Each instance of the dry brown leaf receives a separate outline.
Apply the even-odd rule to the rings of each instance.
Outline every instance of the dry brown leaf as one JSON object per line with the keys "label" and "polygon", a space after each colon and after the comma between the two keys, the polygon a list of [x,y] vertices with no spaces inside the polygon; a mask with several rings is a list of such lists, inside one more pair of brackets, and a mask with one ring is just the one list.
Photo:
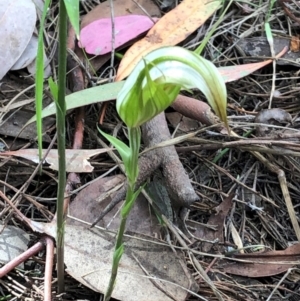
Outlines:
{"label": "dry brown leaf", "polygon": [[[192,226],[196,231],[192,234],[195,236],[205,240],[210,241],[218,240],[218,242],[224,242],[224,235],[223,230],[224,222],[227,216],[229,211],[232,207],[232,203],[233,195],[230,195],[218,206],[215,209],[216,212],[211,215],[207,223],[207,226],[204,227],[197,223],[188,222],[188,225]],[[202,251],[209,252],[214,244],[208,242],[204,242],[202,246]]]}
{"label": "dry brown leaf", "polygon": [[[92,172],[93,168],[87,160],[91,157],[101,153],[107,152],[112,149],[104,149],[86,150],[66,149],[66,172],[72,172],[85,173]],[[32,161],[38,164],[39,160],[38,149],[23,149],[15,151],[6,151],[1,153],[2,156],[15,156],[24,158]],[[50,163],[50,168],[54,170],[58,170],[58,155],[57,150],[52,149],[48,154],[45,160],[49,165]],[[43,150],[43,158],[47,151],[48,150]]]}
{"label": "dry brown leaf", "polygon": [[242,262],[238,261],[234,262],[232,260],[228,261],[224,264],[224,260],[220,266],[224,272],[236,275],[251,277],[265,277],[275,275],[282,273],[286,271],[290,268],[294,266],[299,264],[300,256],[300,244],[298,243],[282,251],[273,251],[258,253],[259,252],[248,254],[238,254],[233,257],[235,258],[249,261],[247,262]]}
{"label": "dry brown leaf", "polygon": [[[0,135],[22,138],[27,140],[36,139],[36,124],[32,123],[23,129],[23,127],[27,122],[35,113],[28,110],[26,105],[26,101],[19,101],[7,106],[0,109],[0,116],[3,111],[4,121],[6,122],[2,122],[0,129]],[[43,132],[45,132],[55,123],[55,119],[51,117],[46,117],[48,118],[43,119]],[[42,138],[46,143],[51,141],[49,134],[45,134]],[[13,145],[15,148],[15,143]]]}
{"label": "dry brown leaf", "polygon": [[[119,300],[126,301],[148,301],[152,300],[161,301],[182,301],[186,300],[188,293],[184,288],[191,289],[189,281],[181,264],[182,259],[174,254],[172,250],[167,246],[162,245],[152,239],[140,240],[136,237],[127,238],[125,240],[125,250],[120,263],[117,277],[112,297]],[[107,287],[110,276],[112,259],[114,249],[115,235],[102,230],[80,226],[71,225],[67,225],[65,236],[65,263],[67,267],[66,271],[74,278],[86,286],[98,292],[104,293]],[[162,289],[158,289],[159,284]],[[187,264],[182,262],[183,265]]]}
{"label": "dry brown leaf", "polygon": [[299,36],[292,36],[291,39],[290,46],[290,50],[293,52],[299,52],[300,50],[300,41]]}
{"label": "dry brown leaf", "polygon": [[[124,175],[110,176],[112,177],[101,178],[91,184],[79,192],[72,203],[70,204],[69,211],[69,215],[85,222],[92,223],[97,219],[121,187],[126,184]],[[155,216],[150,215],[148,203],[142,195],[139,195],[127,219],[127,231],[150,236],[160,236],[160,232],[161,228]],[[113,230],[117,230],[120,222],[119,215],[118,213],[122,204],[119,203],[107,214],[104,217],[97,225]],[[75,224],[78,225],[77,221]]]}
{"label": "dry brown leaf", "polygon": [[[253,58],[248,58],[243,61],[250,62],[257,61],[259,57],[272,57],[269,43],[266,37],[257,37],[250,38],[242,38],[238,40],[237,44],[246,55]],[[277,65],[293,65],[298,66],[299,56],[300,58],[300,52],[287,51],[287,52],[283,54],[282,59],[275,60]],[[289,37],[274,37],[274,49],[275,53],[279,53],[285,48],[290,49],[290,41]]]}
{"label": "dry brown leaf", "polygon": [[190,118],[186,117],[181,114],[177,112],[170,112],[172,113],[167,113],[165,114],[167,119],[174,128],[178,128],[181,131],[185,132],[189,132],[197,130],[199,127],[199,125],[197,121]]}
{"label": "dry brown leaf", "polygon": [[125,54],[120,64],[116,79],[118,82],[128,76],[135,66],[141,59],[143,57],[150,52],[163,46],[170,46],[175,45],[182,41],[198,28],[219,8],[222,1],[218,0],[214,1],[202,0],[184,0],[184,1],[160,19],[152,28],[145,37],[133,45]]}
{"label": "dry brown leaf", "polygon": [[241,238],[233,223],[232,224],[232,220],[229,225],[231,233],[231,234],[233,241],[238,248],[240,253],[244,253],[243,247],[243,243]]}

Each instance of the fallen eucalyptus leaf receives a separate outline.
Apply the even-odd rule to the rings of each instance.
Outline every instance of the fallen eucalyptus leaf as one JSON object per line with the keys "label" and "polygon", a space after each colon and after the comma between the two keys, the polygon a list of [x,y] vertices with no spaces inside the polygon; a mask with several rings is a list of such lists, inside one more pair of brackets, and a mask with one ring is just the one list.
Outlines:
{"label": "fallen eucalyptus leaf", "polygon": [[[125,238],[125,251],[121,259],[115,286],[112,297],[124,301],[144,301],[155,300],[157,301],[186,300],[188,293],[184,288],[193,289],[189,287],[189,280],[186,276],[179,259],[170,248],[150,238],[141,240],[137,237]],[[113,234],[93,228],[93,229],[72,225],[66,226],[65,241],[65,252],[69,255],[65,257],[65,263],[67,267],[67,273],[86,286],[98,292],[102,293],[106,290],[110,276],[112,259],[115,239]],[[158,284],[162,289],[158,289]]]}
{"label": "fallen eucalyptus leaf", "polygon": [[226,272],[231,274],[249,277],[266,277],[270,276],[277,275],[286,271],[299,263],[300,255],[300,244],[298,243],[291,246],[284,250],[277,251],[275,250],[264,252],[257,252],[246,254],[237,254],[232,257],[242,261],[225,260],[220,263],[220,266],[222,266],[222,270]]}
{"label": "fallen eucalyptus leaf", "polygon": [[182,41],[188,36],[196,30],[222,5],[222,1],[218,0],[214,1],[200,0],[195,1],[193,0],[186,0],[182,2],[172,10],[163,16],[151,29],[143,39],[132,45],[125,54],[120,64],[117,74],[116,81],[122,80],[128,76],[141,59],[154,50],[166,46],[171,46],[176,45]]}
{"label": "fallen eucalyptus leaf", "polygon": [[[112,25],[111,18],[104,18],[93,22],[83,28],[80,33],[80,40],[78,44],[80,48],[85,48],[86,52],[90,54],[98,55],[102,55],[111,52],[113,46],[111,41],[112,37]],[[132,40],[143,33],[149,30],[155,23],[148,16],[138,15],[128,15],[122,16],[115,17],[114,21],[115,31],[115,40],[114,47],[117,48]]]}
{"label": "fallen eucalyptus leaf", "polygon": [[[66,149],[66,172],[72,172],[85,173],[92,172],[93,168],[87,160],[92,156],[109,151],[110,149],[102,149],[86,150],[70,149]],[[21,149],[16,151],[6,151],[1,153],[2,156],[15,156],[24,158],[32,161],[39,164],[39,158],[38,149]],[[58,153],[56,149],[52,149],[48,154],[45,160],[49,165],[50,163],[50,168],[54,170],[58,170]],[[43,150],[42,154],[43,158],[48,150]]]}
{"label": "fallen eucalyptus leaf", "polygon": [[[157,5],[153,1],[145,0],[139,0],[135,1],[129,0],[114,0],[113,4],[114,8],[114,17],[120,16],[131,15],[131,14],[138,15],[147,15],[153,17],[160,17],[161,13]],[[110,17],[111,13],[111,6],[109,1],[105,1],[96,6],[90,11],[85,15],[82,18],[81,24],[81,28],[83,28],[89,24],[93,22],[102,18],[106,18]]]}
{"label": "fallen eucalyptus leaf", "polygon": [[[127,219],[126,233],[132,235],[126,238],[125,251],[121,261],[113,297],[123,301],[143,301],[156,300],[169,301],[172,294],[178,301],[185,300],[188,292],[173,284],[158,280],[158,278],[173,282],[181,286],[197,291],[197,286],[191,275],[185,269],[186,264],[181,253],[174,254],[169,247],[152,237],[159,237],[162,228],[155,216],[151,212],[147,200],[140,194]],[[115,240],[115,235],[98,229],[93,229],[82,227],[82,221],[90,223],[94,222],[118,191],[125,183],[125,177],[120,175],[99,179],[81,191],[70,205],[69,216],[67,220],[65,243],[65,251],[68,255],[65,259],[68,273],[83,284],[98,292],[105,292],[109,279]],[[120,216],[119,212],[122,207],[120,202],[97,224],[104,228],[117,231],[120,221]],[[153,284],[142,269],[139,262],[148,272],[170,295],[168,296]],[[138,263],[135,258],[138,258]]]}

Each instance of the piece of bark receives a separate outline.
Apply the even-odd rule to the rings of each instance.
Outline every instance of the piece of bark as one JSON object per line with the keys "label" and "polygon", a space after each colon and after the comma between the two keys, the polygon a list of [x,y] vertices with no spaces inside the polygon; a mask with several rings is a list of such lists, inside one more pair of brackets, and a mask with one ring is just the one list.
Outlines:
{"label": "piece of bark", "polygon": [[[150,151],[142,155],[139,160],[139,171],[140,171],[136,187],[138,187],[144,183],[159,167],[162,167],[164,176],[166,181],[166,186],[175,212],[178,212],[181,207],[189,207],[194,202],[199,200],[198,196],[195,192],[185,171],[180,161],[174,146],[168,146]],[[146,147],[150,147],[167,140],[170,139],[170,134],[164,114],[163,112],[142,126],[143,135],[143,139]],[[116,194],[98,218],[93,222],[92,227],[96,224],[121,201],[125,199],[126,191],[126,185],[124,185]],[[92,131],[88,132],[93,135]]]}
{"label": "piece of bark", "polygon": [[198,121],[202,123],[202,124],[211,125],[215,124],[219,122],[220,122],[217,117],[211,110],[210,106],[206,103],[200,100],[198,100],[194,98],[182,95],[178,95],[176,99],[171,106],[173,109],[185,116]]}
{"label": "piece of bark", "polygon": [[[166,147],[158,148],[149,152],[152,158],[160,157],[162,159],[161,163],[164,177],[166,182],[166,186],[174,208],[187,207],[199,199],[198,195],[195,192],[190,182],[189,178],[180,161],[174,146],[168,146]],[[167,140],[171,138],[164,113],[161,113],[142,126],[143,136],[144,141],[148,148],[150,147]]]}

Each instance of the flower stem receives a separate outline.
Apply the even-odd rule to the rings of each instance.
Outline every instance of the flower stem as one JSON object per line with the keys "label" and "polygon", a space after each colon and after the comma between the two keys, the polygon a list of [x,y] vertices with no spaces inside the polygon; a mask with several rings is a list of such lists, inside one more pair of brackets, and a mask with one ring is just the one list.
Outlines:
{"label": "flower stem", "polygon": [[58,181],[57,204],[57,266],[58,288],[58,292],[59,294],[64,292],[64,226],[65,218],[63,210],[64,195],[66,179],[65,147],[65,98],[66,76],[66,52],[67,30],[67,14],[65,4],[63,0],[59,0],[59,52],[58,75],[58,98],[56,103],[57,107],[57,138],[59,162]]}
{"label": "flower stem", "polygon": [[115,248],[113,258],[112,269],[108,287],[105,296],[104,301],[109,301],[111,297],[114,288],[118,270],[119,262],[122,256],[124,251],[123,240],[124,233],[126,228],[126,224],[127,218],[136,199],[139,194],[134,192],[135,186],[139,171],[138,168],[138,157],[140,145],[141,137],[140,127],[136,128],[128,128],[128,132],[129,142],[131,153],[130,163],[127,167],[126,174],[128,178],[128,188],[126,193],[126,197],[125,201],[124,206],[121,211],[121,220],[116,239]]}
{"label": "flower stem", "polygon": [[[111,297],[114,288],[118,270],[119,262],[121,258],[121,256],[123,252],[123,238],[126,226],[127,217],[130,211],[126,213],[128,214],[122,215],[121,213],[121,220],[117,234],[115,247],[113,259],[112,268],[111,274],[108,287],[106,291],[104,301],[109,301]],[[134,196],[133,190],[131,186],[129,185],[126,195],[125,206],[131,201]],[[120,254],[117,257],[116,254]]]}

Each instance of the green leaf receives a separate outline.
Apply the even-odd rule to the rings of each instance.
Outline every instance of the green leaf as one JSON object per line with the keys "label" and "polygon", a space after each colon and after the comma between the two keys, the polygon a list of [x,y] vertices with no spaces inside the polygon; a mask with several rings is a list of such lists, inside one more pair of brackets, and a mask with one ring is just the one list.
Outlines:
{"label": "green leaf", "polygon": [[140,127],[136,127],[138,128],[128,128],[128,133],[129,145],[131,152],[130,160],[129,162],[130,166],[128,168],[127,173],[129,184],[133,188],[135,184],[136,183],[139,171],[138,162],[138,157],[140,148],[141,138],[141,132]]}
{"label": "green leaf", "polygon": [[78,40],[79,40],[80,31],[79,22],[80,18],[79,17],[79,0],[64,0],[64,2],[67,12],[68,16],[73,27]]}
{"label": "green leaf", "polygon": [[38,47],[36,61],[36,68],[35,85],[36,83],[35,90],[35,98],[36,114],[37,118],[35,119],[36,123],[38,142],[39,156],[39,160],[43,159],[42,158],[42,108],[43,98],[44,76],[44,48],[43,33],[45,20],[47,13],[47,11],[50,5],[50,0],[46,0],[44,6],[40,23],[40,27],[38,35]]}
{"label": "green leaf", "polygon": [[114,251],[113,258],[113,265],[118,265],[121,258],[124,252],[124,244],[120,244],[122,245],[117,249]]}
{"label": "green leaf", "polygon": [[130,174],[131,150],[127,145],[118,139],[110,135],[105,133],[98,128],[99,132],[116,148],[121,157],[125,167],[126,173],[127,175]]}
{"label": "green leaf", "polygon": [[52,95],[56,102],[58,98],[58,85],[54,82],[52,77],[51,76],[48,80],[48,84],[49,84],[50,91]]}
{"label": "green leaf", "polygon": [[145,185],[144,183],[138,190],[134,192],[130,201],[124,204],[123,209],[122,207],[121,214],[122,218],[126,218],[130,212],[135,202],[135,201],[143,188],[145,187]]}
{"label": "green leaf", "polygon": [[[88,105],[100,102],[104,102],[114,100],[116,99],[119,92],[124,84],[124,80],[119,82],[110,83],[103,85],[94,87],[80,91],[67,95],[65,99],[66,103],[66,110],[69,110]],[[42,111],[42,118],[56,114],[56,108],[54,102],[48,106]],[[36,116],[34,116],[25,124],[27,125],[35,121],[36,121]]]}

